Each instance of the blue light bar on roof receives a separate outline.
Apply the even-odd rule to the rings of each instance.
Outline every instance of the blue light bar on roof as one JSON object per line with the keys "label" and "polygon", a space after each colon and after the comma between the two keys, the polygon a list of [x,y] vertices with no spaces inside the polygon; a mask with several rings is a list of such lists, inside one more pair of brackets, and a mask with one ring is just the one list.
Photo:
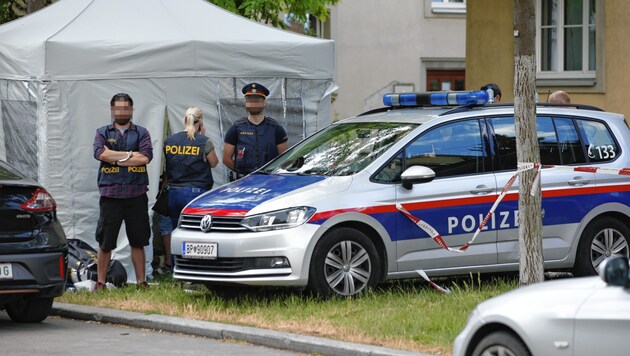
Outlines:
{"label": "blue light bar on roof", "polygon": [[494,96],[491,89],[486,90],[449,92],[414,93],[403,93],[385,94],[383,98],[384,105],[389,106],[440,106],[463,105],[483,105],[487,103],[492,103]]}

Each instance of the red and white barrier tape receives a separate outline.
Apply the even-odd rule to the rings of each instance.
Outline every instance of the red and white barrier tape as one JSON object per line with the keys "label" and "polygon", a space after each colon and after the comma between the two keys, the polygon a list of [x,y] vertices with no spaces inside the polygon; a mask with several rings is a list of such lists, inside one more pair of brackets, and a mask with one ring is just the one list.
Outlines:
{"label": "red and white barrier tape", "polygon": [[452,252],[463,252],[463,250],[454,249],[447,246],[440,234],[429,224],[413,215],[408,211],[400,204],[397,203],[396,206],[399,211],[400,211],[412,221],[421,229],[427,233],[437,244],[446,249]]}
{"label": "red and white barrier tape", "polygon": [[427,274],[422,270],[416,270],[417,273],[424,279],[434,288],[440,292],[444,294],[449,294],[451,293],[450,289],[446,288],[447,287],[442,287],[431,281]]}

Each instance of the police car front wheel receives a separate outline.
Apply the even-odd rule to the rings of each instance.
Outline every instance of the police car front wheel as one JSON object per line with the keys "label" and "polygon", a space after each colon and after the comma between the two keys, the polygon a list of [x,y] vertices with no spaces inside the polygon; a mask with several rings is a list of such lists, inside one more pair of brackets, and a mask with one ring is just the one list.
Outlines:
{"label": "police car front wheel", "polygon": [[357,229],[343,227],[334,229],[324,235],[315,248],[311,264],[309,278],[309,289],[315,294],[321,297],[329,297],[333,295],[342,296],[354,296],[362,293],[369,288],[374,288],[377,284],[381,266],[375,246],[367,236]]}
{"label": "police car front wheel", "polygon": [[621,256],[630,257],[630,230],[625,223],[615,218],[609,217],[604,217],[591,222],[586,228],[581,236],[578,248],[574,270],[574,275],[579,276],[597,275],[599,265],[607,258],[614,256]]}

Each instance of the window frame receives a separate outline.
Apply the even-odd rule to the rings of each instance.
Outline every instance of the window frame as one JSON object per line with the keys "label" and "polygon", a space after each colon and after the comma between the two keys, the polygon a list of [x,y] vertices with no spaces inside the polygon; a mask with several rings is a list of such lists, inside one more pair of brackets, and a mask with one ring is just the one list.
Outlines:
{"label": "window frame", "polygon": [[457,2],[450,0],[436,0],[438,1],[430,0],[426,0],[428,9],[430,14],[435,15],[466,15],[466,4],[467,0],[463,0],[462,2]]}
{"label": "window frame", "polygon": [[556,23],[555,27],[556,31],[556,71],[542,71],[542,2],[545,0],[536,0],[536,58],[537,70],[536,74],[537,82],[537,86],[594,86],[599,90],[602,85],[602,80],[603,76],[601,72],[604,60],[603,56],[604,52],[603,47],[603,1],[599,0],[595,0],[595,21],[594,25],[595,31],[595,70],[589,70],[589,30],[591,26],[588,16],[590,3],[590,0],[583,0],[582,19],[583,21],[581,25],[582,31],[582,70],[574,71],[570,71],[564,70],[565,48],[564,50],[566,25],[564,21],[565,5],[564,0],[549,0],[555,1],[558,7]]}

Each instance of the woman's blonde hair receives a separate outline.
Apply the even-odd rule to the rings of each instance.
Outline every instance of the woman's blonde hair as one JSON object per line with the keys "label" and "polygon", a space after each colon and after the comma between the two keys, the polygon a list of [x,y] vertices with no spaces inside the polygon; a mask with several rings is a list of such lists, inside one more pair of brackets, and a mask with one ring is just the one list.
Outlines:
{"label": "woman's blonde hair", "polygon": [[197,107],[189,107],[185,113],[185,125],[188,139],[193,140],[195,139],[195,133],[199,130],[199,126],[203,119],[203,115],[201,109]]}

